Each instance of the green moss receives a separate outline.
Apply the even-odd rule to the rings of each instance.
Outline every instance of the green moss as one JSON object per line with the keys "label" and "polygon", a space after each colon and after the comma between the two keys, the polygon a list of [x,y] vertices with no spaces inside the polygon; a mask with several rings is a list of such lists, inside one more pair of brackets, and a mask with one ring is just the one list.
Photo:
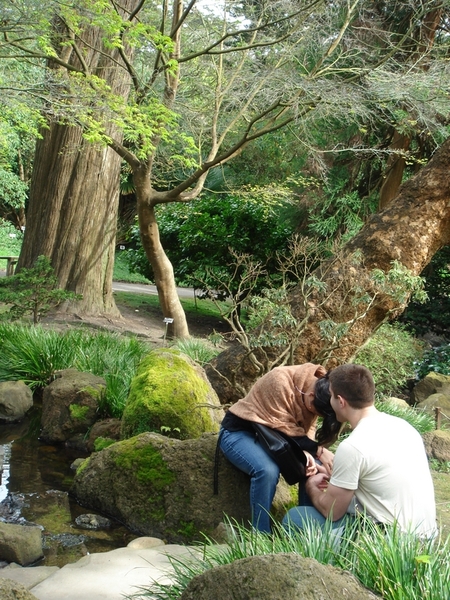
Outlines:
{"label": "green moss", "polygon": [[199,376],[194,368],[179,351],[172,349],[160,349],[150,353],[143,359],[131,384],[130,392],[122,419],[122,437],[126,438],[147,431],[159,432],[163,429],[170,432],[175,432],[177,437],[184,439],[199,437],[203,432],[217,429],[216,424],[212,421],[208,409],[199,405],[204,404],[209,392],[208,384]]}
{"label": "green moss", "polygon": [[198,537],[199,532],[193,521],[186,522],[181,520],[179,523],[179,527],[176,532],[181,535],[188,540],[192,540]]}
{"label": "green moss", "polygon": [[100,437],[96,438],[94,442],[94,451],[98,452],[110,446],[118,441],[111,438]]}
{"label": "green moss", "polygon": [[89,407],[87,406],[83,406],[76,404],[70,404],[69,407],[70,414],[72,419],[77,419],[81,420],[84,419],[89,411]]}
{"label": "green moss", "polygon": [[147,503],[141,507],[140,516],[144,520],[148,517],[156,521],[162,521],[165,517],[165,491],[175,480],[175,475],[166,465],[159,451],[150,444],[142,445],[138,445],[138,438],[135,437],[128,440],[123,441],[117,446],[121,449],[114,455],[113,460],[117,467],[124,471],[133,475],[140,484],[149,484],[150,491]]}
{"label": "green moss", "polygon": [[81,474],[88,465],[90,461],[90,457],[88,457],[79,465],[76,471],[76,474],[77,476]]}

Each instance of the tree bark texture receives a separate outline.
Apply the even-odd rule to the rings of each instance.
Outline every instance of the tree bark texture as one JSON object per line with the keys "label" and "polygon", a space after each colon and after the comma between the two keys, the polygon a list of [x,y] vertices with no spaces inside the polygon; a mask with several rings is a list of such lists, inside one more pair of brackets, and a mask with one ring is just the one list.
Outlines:
{"label": "tree bark texture", "polygon": [[18,267],[31,267],[39,255],[48,256],[57,276],[60,287],[83,295],[83,299],[65,308],[70,311],[74,310],[86,314],[118,314],[112,294],[112,276],[114,260],[120,161],[111,149],[99,149],[85,141],[79,128],[51,123],[37,144],[25,235]]}
{"label": "tree bark texture", "polygon": [[[119,195],[119,179],[121,159],[111,148],[94,146],[83,139],[81,127],[63,125],[50,120],[36,147],[25,234],[18,267],[31,267],[39,255],[45,255],[49,257],[62,288],[82,294],[83,300],[64,305],[64,311],[86,314],[100,314],[119,315],[112,293],[112,284]],[[83,36],[84,59],[89,71],[105,79],[113,93],[126,97],[129,90],[129,80],[127,71],[119,67],[120,58],[117,50],[106,50],[102,48],[101,31],[91,27]],[[80,68],[76,54],[73,50],[71,56],[64,56],[66,61]],[[106,133],[120,139],[120,132],[111,125]],[[136,4],[136,0],[126,0],[122,5],[124,9],[132,9]]]}
{"label": "tree bark texture", "polygon": [[[450,241],[450,140],[446,140],[430,161],[419,173],[401,187],[398,196],[382,211],[372,216],[362,230],[345,248],[341,257],[336,257],[319,267],[317,274],[326,284],[331,295],[324,301],[324,294],[310,299],[308,323],[301,340],[295,350],[295,363],[323,361],[328,368],[351,360],[355,353],[390,315],[404,309],[390,296],[380,296],[363,317],[358,319],[330,356],[323,358],[327,343],[321,336],[319,323],[327,319],[342,323],[351,320],[354,316],[353,292],[362,286],[369,294],[373,293],[370,272],[376,268],[387,272],[391,267],[393,261],[397,261],[409,269],[413,275],[420,275],[435,253]],[[236,345],[220,354],[207,369],[208,376],[223,403],[236,401],[240,397],[235,382],[245,389],[249,389],[259,375],[241,347]],[[299,292],[295,290],[291,297],[292,311],[298,319],[302,319],[305,315]],[[362,261],[356,266],[353,259],[355,252],[359,253]],[[262,359],[262,351],[257,357]]]}

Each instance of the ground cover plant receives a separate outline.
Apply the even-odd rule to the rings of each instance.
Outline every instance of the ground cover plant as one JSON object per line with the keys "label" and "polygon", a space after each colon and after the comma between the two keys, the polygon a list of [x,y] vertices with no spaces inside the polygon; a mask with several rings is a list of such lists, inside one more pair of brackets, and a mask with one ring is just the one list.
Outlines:
{"label": "ground cover plant", "polygon": [[415,600],[448,598],[450,593],[450,563],[448,559],[450,540],[439,537],[433,540],[423,540],[412,534],[402,533],[395,525],[384,531],[371,522],[357,520],[346,528],[339,543],[329,524],[323,530],[311,522],[304,531],[287,531],[275,522],[271,536],[247,529],[235,523],[227,522],[227,528],[229,533],[227,544],[218,545],[209,538],[188,557],[177,557],[170,559],[174,572],[170,583],[155,582],[128,597],[134,599],[175,600],[180,598],[183,591],[194,577],[216,566],[228,564],[240,559],[259,555],[279,553],[295,553],[301,556],[315,559],[322,564],[329,564],[352,573],[365,586],[381,596],[385,600]]}
{"label": "ground cover plant", "polygon": [[100,404],[100,411],[105,415],[117,418],[121,417],[128,394],[131,380],[141,359],[150,349],[149,345],[135,337],[128,337],[109,332],[92,332],[81,329],[72,329],[62,332],[45,329],[39,326],[20,325],[0,323],[0,342],[2,349],[0,356],[0,381],[22,380],[33,389],[46,386],[54,379],[56,372],[63,369],[72,368],[102,376],[106,382],[106,393]]}

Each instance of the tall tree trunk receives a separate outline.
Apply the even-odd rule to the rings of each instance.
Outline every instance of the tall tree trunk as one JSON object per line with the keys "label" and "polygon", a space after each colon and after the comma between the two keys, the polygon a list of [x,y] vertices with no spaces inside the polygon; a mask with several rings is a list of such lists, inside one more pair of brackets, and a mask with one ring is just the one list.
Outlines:
{"label": "tall tree trunk", "polygon": [[181,338],[190,337],[185,313],[180,301],[176,287],[173,267],[165,252],[160,240],[159,230],[155,214],[155,209],[151,200],[152,196],[157,196],[157,192],[152,189],[150,176],[148,172],[148,167],[142,165],[133,171],[137,202],[139,226],[142,244],[152,268],[161,308],[164,317],[167,321],[167,332],[170,337]]}
{"label": "tall tree trunk", "polygon": [[[119,195],[119,179],[121,159],[111,148],[94,146],[83,139],[81,127],[60,125],[56,120],[50,120],[36,147],[25,234],[18,267],[31,267],[38,256],[43,254],[49,257],[61,287],[82,294],[83,300],[64,305],[66,311],[87,314],[100,314],[119,315],[112,293],[112,284]],[[55,44],[65,62],[87,74],[94,74],[105,80],[113,93],[126,98],[129,92],[129,74],[122,64],[119,50],[104,48],[101,29],[89,27],[76,39],[77,51],[71,45]],[[55,18],[56,38],[60,41],[67,33],[64,22]],[[123,0],[120,11],[127,15],[138,4],[138,0]],[[119,129],[111,124],[105,134],[121,139]],[[55,64],[54,69],[63,68]]]}
{"label": "tall tree trunk", "polygon": [[[370,294],[374,293],[370,274],[373,269],[389,270],[393,261],[397,261],[409,269],[413,275],[419,275],[437,251],[450,241],[450,139],[441,146],[427,165],[415,176],[403,185],[398,195],[383,211],[372,216],[362,230],[344,249],[342,258],[334,258],[320,266],[315,274],[326,283],[328,291],[333,293],[325,300],[325,295],[318,295],[309,302],[309,317],[305,331],[295,351],[295,363],[322,361],[328,342],[321,336],[319,323],[329,319],[342,323],[353,319],[355,307],[352,301],[355,297],[356,290],[362,286]],[[241,396],[243,389],[249,389],[259,374],[241,347],[235,346],[220,354],[207,369],[208,376],[223,402],[233,402]],[[361,316],[335,349],[331,358],[323,361],[329,366],[351,360],[355,353],[390,315],[404,307],[390,296],[380,296],[365,314]],[[295,290],[291,297],[292,310],[299,321],[305,316],[299,290]],[[353,259],[355,251],[361,255],[361,263],[355,265]]]}
{"label": "tall tree trunk", "polygon": [[37,143],[25,234],[18,267],[31,267],[40,254],[49,257],[61,287],[83,295],[83,299],[66,307],[67,310],[88,314],[102,314],[119,315],[112,293],[112,277],[115,247],[115,237],[118,205],[120,158],[109,148],[98,149],[83,139],[81,129],[52,123],[43,133],[43,138]]}

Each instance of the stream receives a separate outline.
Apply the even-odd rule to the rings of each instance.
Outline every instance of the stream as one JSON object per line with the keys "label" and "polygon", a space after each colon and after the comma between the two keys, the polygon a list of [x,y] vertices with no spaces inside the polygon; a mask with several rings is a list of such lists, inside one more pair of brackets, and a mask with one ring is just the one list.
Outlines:
{"label": "stream", "polygon": [[26,522],[37,524],[43,529],[43,543],[44,557],[35,566],[61,566],[78,560],[87,554],[107,551],[125,546],[137,536],[119,523],[112,521],[110,527],[97,530],[85,529],[77,526],[75,519],[81,515],[95,512],[82,507],[68,494],[74,475],[71,465],[80,455],[61,446],[47,445],[39,440],[41,408],[35,404],[20,424],[0,424],[0,453],[3,453],[3,469],[0,488],[0,520],[18,524]]}

